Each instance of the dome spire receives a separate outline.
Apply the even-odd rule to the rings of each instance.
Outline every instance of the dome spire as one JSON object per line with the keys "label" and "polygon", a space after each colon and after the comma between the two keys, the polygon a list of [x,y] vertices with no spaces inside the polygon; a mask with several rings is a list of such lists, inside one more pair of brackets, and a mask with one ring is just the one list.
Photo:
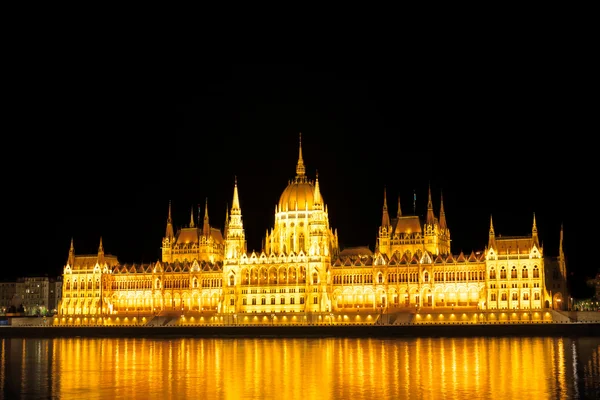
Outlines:
{"label": "dome spire", "polygon": [[301,132],[300,131],[299,138],[299,157],[296,169],[297,175],[297,177],[301,177],[305,175],[305,168],[302,155],[302,153]]}

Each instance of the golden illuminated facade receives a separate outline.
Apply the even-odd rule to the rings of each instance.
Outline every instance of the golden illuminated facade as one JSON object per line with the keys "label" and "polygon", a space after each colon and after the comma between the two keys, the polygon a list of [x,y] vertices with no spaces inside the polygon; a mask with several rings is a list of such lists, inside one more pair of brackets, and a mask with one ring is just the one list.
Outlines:
{"label": "golden illuminated facade", "polygon": [[[330,227],[328,213],[317,175],[313,181],[307,176],[300,145],[295,178],[289,181],[276,206],[274,226],[266,232],[262,251],[248,253],[236,179],[233,189],[233,198],[223,231],[210,226],[206,205],[202,227],[195,227],[193,209],[189,226],[174,233],[169,202],[166,232],[162,242],[162,260],[146,265],[120,265],[114,256],[104,255],[101,241],[98,256],[75,256],[73,242],[64,271],[63,300],[58,312],[64,315],[182,314],[229,315],[267,314],[272,319],[279,315],[302,315],[321,314],[331,317],[349,312],[360,313],[397,314],[416,311],[459,310],[474,312],[488,310],[539,310],[545,308],[566,309],[566,265],[562,248],[562,227],[560,235],[560,253],[557,260],[545,259],[539,240],[534,214],[531,235],[524,237],[496,237],[491,219],[488,244],[484,250],[467,254],[451,254],[451,241],[442,199],[440,203],[439,217],[435,215],[430,189],[426,216],[423,221],[417,216],[403,215],[399,200],[396,218],[390,218],[384,190],[383,215],[374,253],[366,247],[339,249],[337,231]],[[546,268],[553,268],[554,272],[547,276]]]}

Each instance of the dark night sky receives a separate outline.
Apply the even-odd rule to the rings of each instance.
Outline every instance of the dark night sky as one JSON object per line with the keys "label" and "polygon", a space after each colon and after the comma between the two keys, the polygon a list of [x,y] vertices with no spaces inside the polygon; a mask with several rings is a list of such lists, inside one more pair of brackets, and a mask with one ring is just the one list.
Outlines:
{"label": "dark night sky", "polygon": [[436,215],[441,191],[453,243],[452,252],[482,250],[487,243],[490,214],[498,235],[530,235],[534,211],[546,255],[558,254],[560,224],[564,223],[565,247],[574,295],[588,293],[583,280],[596,272],[576,267],[575,202],[563,187],[564,155],[572,146],[559,83],[549,85],[547,80],[557,72],[526,64],[495,64],[493,68],[482,64],[440,66],[432,63],[403,68],[397,65],[368,66],[316,65],[232,65],[198,66],[167,79],[148,72],[135,79],[113,73],[99,78],[80,73],[66,78],[61,97],[53,101],[48,94],[40,97],[49,107],[32,122],[41,137],[28,157],[36,172],[21,172],[7,178],[26,200],[17,203],[13,225],[25,238],[23,252],[26,267],[11,270],[5,277],[39,274],[60,275],[73,236],[77,253],[96,253],[101,235],[106,252],[117,255],[122,263],[158,261],[166,223],[168,203],[171,199],[175,226],[188,225],[192,208],[208,199],[210,224],[222,228],[227,202],[230,206],[235,175],[237,179],[249,250],[259,250],[266,229],[273,226],[275,205],[288,180],[294,177],[298,151],[298,133],[302,131],[304,160],[311,179],[318,169],[322,193],[329,208],[331,226],[338,229],[341,246],[367,245],[373,250],[381,215],[384,185],[387,189],[391,215],[395,215],[398,194],[405,214],[412,213],[412,194],[417,193],[417,214],[425,213],[427,188],[431,184]]}

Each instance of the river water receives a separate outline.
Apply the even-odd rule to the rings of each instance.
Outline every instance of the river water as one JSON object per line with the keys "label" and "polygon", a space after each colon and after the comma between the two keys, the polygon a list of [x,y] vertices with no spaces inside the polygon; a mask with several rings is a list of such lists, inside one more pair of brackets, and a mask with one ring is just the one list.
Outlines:
{"label": "river water", "polygon": [[600,337],[565,338],[555,337],[484,337],[478,338],[218,338],[100,338],[2,339],[0,345],[0,399],[276,399],[280,400],[339,399],[585,399],[600,399]]}

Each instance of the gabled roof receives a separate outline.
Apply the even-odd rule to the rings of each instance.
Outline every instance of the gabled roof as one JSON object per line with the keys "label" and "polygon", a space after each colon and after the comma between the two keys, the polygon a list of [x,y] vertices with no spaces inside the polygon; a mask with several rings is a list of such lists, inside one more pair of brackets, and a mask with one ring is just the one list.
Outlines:
{"label": "gabled roof", "polygon": [[339,255],[340,257],[351,256],[360,256],[373,255],[373,252],[367,247],[369,246],[359,246],[357,247],[348,247],[342,250]]}
{"label": "gabled roof", "polygon": [[396,225],[394,230],[394,234],[408,234],[421,233],[422,231],[421,224],[418,216],[402,216],[397,219]]}
{"label": "gabled roof", "polygon": [[533,239],[531,236],[517,237],[508,237],[496,236],[495,238],[496,248],[497,254],[529,254],[533,245]]}
{"label": "gabled roof", "polygon": [[472,251],[468,259],[469,262],[477,262],[479,261],[474,251]]}

